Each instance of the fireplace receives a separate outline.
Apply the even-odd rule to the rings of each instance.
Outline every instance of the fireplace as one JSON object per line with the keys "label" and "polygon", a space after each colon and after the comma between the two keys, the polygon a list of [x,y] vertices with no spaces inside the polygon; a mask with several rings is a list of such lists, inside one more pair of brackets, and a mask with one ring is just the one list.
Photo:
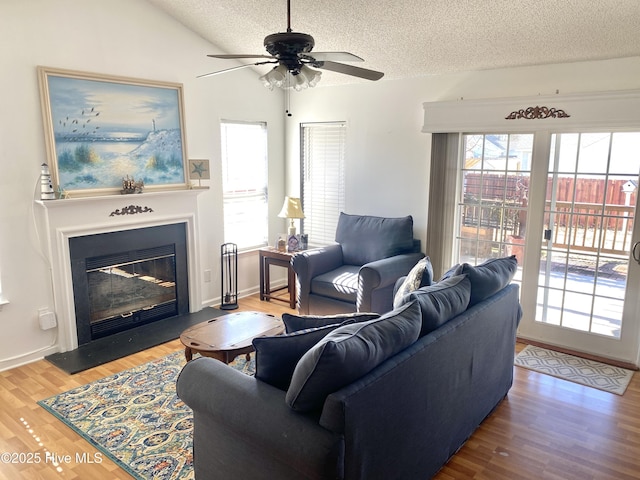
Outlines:
{"label": "fireplace", "polygon": [[180,223],[74,237],[69,239],[69,245],[78,345],[125,330],[166,318],[189,312],[188,276],[186,234],[186,224]]}
{"label": "fireplace", "polygon": [[[139,195],[111,195],[71,198],[62,200],[36,201],[36,221],[42,242],[43,251],[50,265],[53,294],[51,308],[55,311],[58,330],[56,344],[46,353],[65,352],[78,348],[79,342],[77,315],[89,320],[91,313],[87,308],[76,314],[76,294],[74,290],[74,277],[87,275],[86,260],[122,252],[136,251],[176,244],[175,258],[176,268],[176,294],[179,313],[187,309],[186,313],[199,311],[203,306],[200,263],[198,196],[206,193],[207,189],[152,190]],[[165,233],[155,233],[133,240],[101,235],[150,229],[149,232],[166,232],[161,230],[150,230],[156,227],[176,226],[186,232],[186,254],[184,246],[184,233],[179,241],[157,241],[168,238]],[[91,244],[79,239],[95,240],[102,251],[91,249],[81,255],[74,254],[74,266],[77,260],[86,264],[79,270],[72,271],[70,244],[78,242],[84,246]],[[131,320],[136,318],[136,312],[143,310],[137,315],[147,321],[143,308],[132,308],[119,313],[121,319],[132,311]],[[92,333],[87,334],[85,325],[80,335],[84,342]],[[181,262],[186,257],[188,272],[186,276]],[[160,271],[148,276],[159,278],[165,274]],[[156,299],[146,307],[164,303]],[[122,244],[117,250],[111,247],[112,242]],[[113,264],[123,263],[116,260]],[[98,268],[105,267],[98,263]]]}

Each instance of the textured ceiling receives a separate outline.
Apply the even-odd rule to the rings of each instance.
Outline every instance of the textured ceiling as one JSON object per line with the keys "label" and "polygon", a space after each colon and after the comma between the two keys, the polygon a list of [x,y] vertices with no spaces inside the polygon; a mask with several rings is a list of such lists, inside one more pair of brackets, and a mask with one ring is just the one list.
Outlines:
{"label": "textured ceiling", "polygon": [[[348,51],[364,58],[366,62],[355,65],[385,72],[383,80],[445,73],[509,67],[640,56],[640,0],[403,0],[392,2],[384,0],[291,0],[291,24],[293,31],[308,33],[315,37],[315,51]],[[264,54],[263,39],[267,34],[286,31],[286,0],[147,0],[220,49],[205,53],[249,53]],[[325,85],[367,81],[325,71],[321,83]],[[234,60],[211,59],[211,72],[238,65]],[[270,67],[263,65],[260,69],[264,74]]]}

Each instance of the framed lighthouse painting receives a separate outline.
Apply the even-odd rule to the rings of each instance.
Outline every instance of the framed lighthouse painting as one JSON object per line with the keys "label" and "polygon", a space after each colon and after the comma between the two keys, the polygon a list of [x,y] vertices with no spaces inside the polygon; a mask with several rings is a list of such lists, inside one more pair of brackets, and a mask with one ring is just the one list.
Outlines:
{"label": "framed lighthouse painting", "polygon": [[124,182],[135,181],[137,185],[144,185],[144,190],[187,188],[187,173],[182,84],[177,84],[42,67],[38,67],[38,72],[47,156],[54,188],[72,197],[121,193]]}

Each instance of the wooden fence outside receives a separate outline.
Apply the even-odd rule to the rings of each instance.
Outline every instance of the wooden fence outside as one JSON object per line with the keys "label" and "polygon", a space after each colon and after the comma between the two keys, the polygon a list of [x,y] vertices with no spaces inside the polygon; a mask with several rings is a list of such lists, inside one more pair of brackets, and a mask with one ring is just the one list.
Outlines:
{"label": "wooden fence outside", "polygon": [[[630,249],[637,191],[626,195],[622,188],[629,180],[618,179],[559,177],[554,187],[550,179],[547,188],[547,200],[545,208],[545,228],[550,229],[554,246],[560,248],[566,247],[591,252],[598,250],[602,253],[627,256]],[[464,178],[465,182],[464,188],[465,198],[462,208],[463,225],[493,229],[495,241],[504,241],[509,235],[522,237],[526,228],[526,214],[529,186],[529,176],[520,175],[467,173]],[[551,211],[551,193],[555,188],[555,208]]]}

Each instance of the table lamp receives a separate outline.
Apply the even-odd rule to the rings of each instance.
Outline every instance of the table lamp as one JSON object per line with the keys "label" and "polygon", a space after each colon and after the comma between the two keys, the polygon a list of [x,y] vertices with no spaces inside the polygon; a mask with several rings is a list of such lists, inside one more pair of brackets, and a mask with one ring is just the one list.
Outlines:
{"label": "table lamp", "polygon": [[282,209],[278,215],[278,216],[282,218],[286,218],[290,219],[290,224],[288,230],[288,235],[291,236],[296,234],[296,228],[294,224],[294,219],[300,219],[305,218],[302,208],[300,198],[285,196],[284,203]]}

